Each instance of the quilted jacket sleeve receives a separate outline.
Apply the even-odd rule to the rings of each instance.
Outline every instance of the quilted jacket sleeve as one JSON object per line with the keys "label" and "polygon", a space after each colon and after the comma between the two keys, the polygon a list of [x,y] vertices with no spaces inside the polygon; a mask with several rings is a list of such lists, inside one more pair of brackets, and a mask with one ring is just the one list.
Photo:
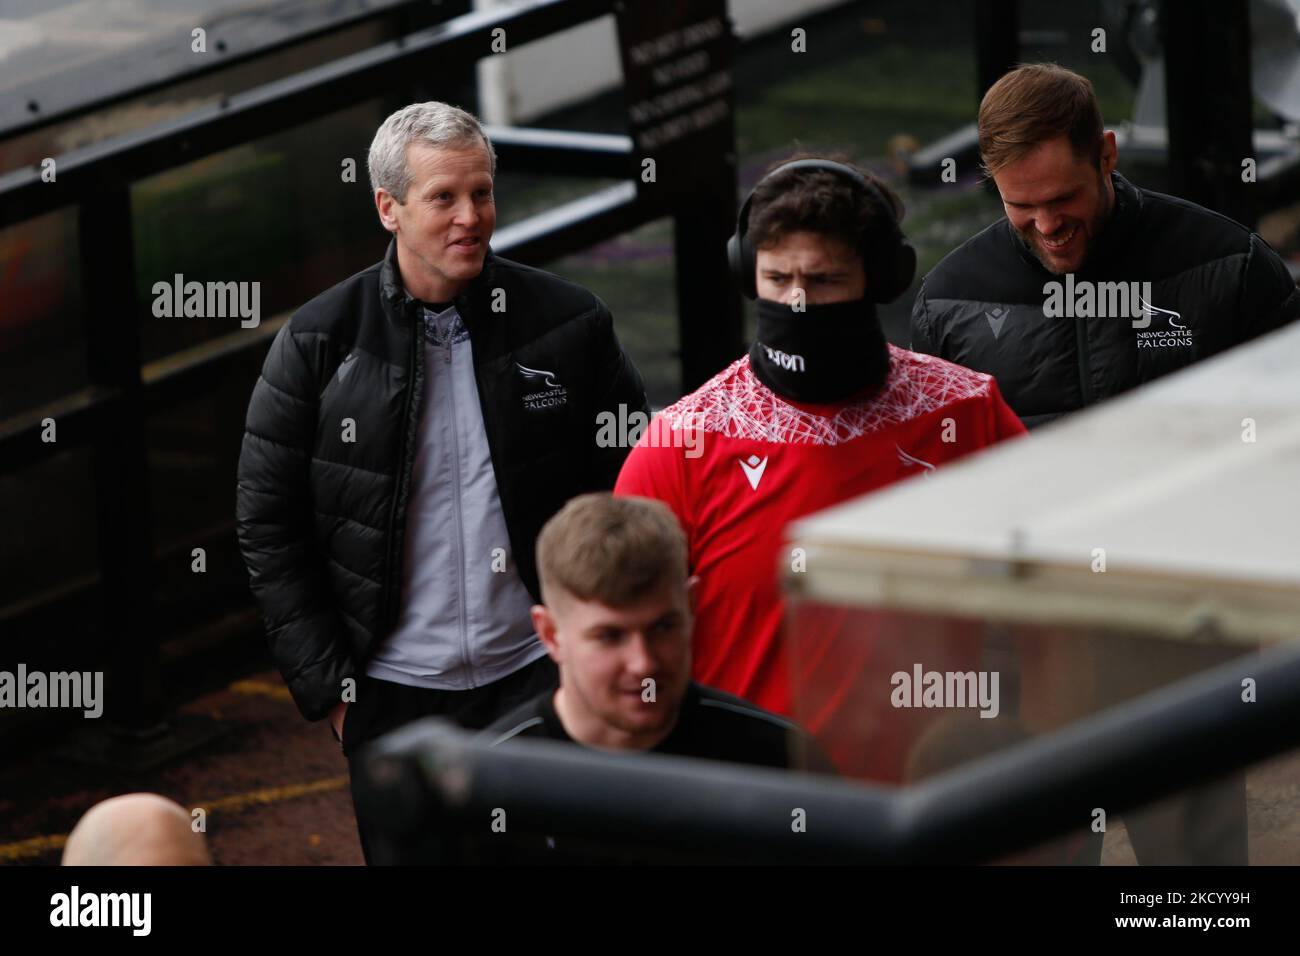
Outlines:
{"label": "quilted jacket sleeve", "polygon": [[1281,257],[1259,236],[1252,234],[1250,238],[1250,249],[1245,270],[1241,295],[1242,303],[1238,318],[1238,341],[1243,342],[1281,327],[1300,316],[1300,292]]}
{"label": "quilted jacket sleeve", "polygon": [[924,285],[923,283],[914,302],[911,315],[910,338],[910,350],[915,352],[939,356],[933,331],[932,318],[929,314]]}
{"label": "quilted jacket sleeve", "polygon": [[322,719],[341,699],[344,679],[356,674],[348,640],[329,588],[322,557],[314,540],[308,477],[316,428],[321,357],[327,342],[324,333],[294,333],[292,320],[278,332],[250,400],[238,469],[236,511],[237,538],[250,576],[250,585],[262,614],[273,659],[280,670],[302,715],[311,720]]}

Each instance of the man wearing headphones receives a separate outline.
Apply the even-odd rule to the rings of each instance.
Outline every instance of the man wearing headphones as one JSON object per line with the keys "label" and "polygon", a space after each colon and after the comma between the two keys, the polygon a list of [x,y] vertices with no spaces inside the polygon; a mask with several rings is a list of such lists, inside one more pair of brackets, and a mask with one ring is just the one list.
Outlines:
{"label": "man wearing headphones", "polygon": [[[917,259],[898,226],[903,207],[893,192],[856,167],[824,158],[797,158],[770,171],[743,204],[729,252],[736,281],[748,297],[757,300],[757,335],[749,353],[655,417],[621,470],[614,493],[658,498],[670,506],[687,532],[692,573],[700,577],[693,673],[696,680],[736,694],[766,709],[791,716],[791,676],[779,634],[783,610],[777,567],[791,565],[783,528],[791,521],[935,467],[1025,430],[988,375],[889,345],[876,315],[876,303],[890,302],[909,288]],[[895,753],[874,774],[899,777],[905,753]],[[696,433],[688,443],[672,436],[677,428]]]}

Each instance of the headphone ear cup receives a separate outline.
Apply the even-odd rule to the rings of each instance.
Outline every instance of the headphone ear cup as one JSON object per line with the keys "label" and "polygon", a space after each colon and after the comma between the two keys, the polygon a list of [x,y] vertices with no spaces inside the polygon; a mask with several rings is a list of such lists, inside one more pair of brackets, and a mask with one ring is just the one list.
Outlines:
{"label": "headphone ear cup", "polygon": [[900,241],[897,249],[896,262],[897,260],[896,273],[897,281],[895,290],[890,299],[896,298],[908,289],[915,278],[917,262],[917,256],[915,248],[900,233]]}
{"label": "headphone ear cup", "polygon": [[738,232],[728,239],[727,248],[728,263],[732,275],[740,291],[749,299],[755,299],[757,295],[755,278],[756,262],[753,250],[746,238]]}
{"label": "headphone ear cup", "polygon": [[746,296],[752,300],[756,300],[758,296],[756,282],[756,251],[746,236],[741,241],[742,260],[744,273],[744,283],[742,287]]}
{"label": "headphone ear cup", "polygon": [[915,250],[901,233],[889,241],[887,252],[880,256],[881,266],[879,274],[875,279],[871,294],[872,300],[880,305],[891,302],[908,289],[914,279],[917,259]]}
{"label": "headphone ear cup", "polygon": [[727,242],[726,248],[729,270],[737,286],[743,290],[744,285],[743,278],[743,266],[741,244],[741,238],[739,233],[734,233]]}

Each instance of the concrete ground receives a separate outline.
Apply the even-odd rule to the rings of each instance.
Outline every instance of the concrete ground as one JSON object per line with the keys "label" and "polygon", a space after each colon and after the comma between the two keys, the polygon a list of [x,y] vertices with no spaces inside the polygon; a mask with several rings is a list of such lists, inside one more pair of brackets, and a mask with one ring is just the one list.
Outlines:
{"label": "concrete ground", "polygon": [[[82,814],[96,802],[118,794],[143,790],[163,794],[189,809],[205,809],[209,846],[214,862],[221,865],[362,865],[363,861],[354,821],[345,760],[325,723],[308,723],[300,717],[278,672],[260,671],[181,705],[178,713],[210,716],[226,733],[198,751],[151,772],[131,774],[118,770],[89,768],[60,757],[55,746],[35,750],[0,767],[0,865],[58,865],[66,837]],[[1300,864],[1300,755],[1291,754],[1254,767],[1247,778],[1251,863],[1267,865]],[[1103,850],[1103,865],[1132,865],[1136,862],[1121,819],[1111,819]],[[1033,853],[1016,858],[1016,862],[1032,862]]]}
{"label": "concrete ground", "polygon": [[65,838],[81,815],[96,802],[117,794],[141,790],[161,793],[189,809],[205,808],[209,846],[216,865],[361,865],[363,861],[350,799],[346,761],[325,722],[309,723],[301,718],[278,672],[256,673],[181,706],[179,713],[207,715],[228,732],[199,751],[154,771],[136,774],[89,768],[71,763],[46,749],[4,764],[0,778],[0,865],[53,865],[59,862]]}

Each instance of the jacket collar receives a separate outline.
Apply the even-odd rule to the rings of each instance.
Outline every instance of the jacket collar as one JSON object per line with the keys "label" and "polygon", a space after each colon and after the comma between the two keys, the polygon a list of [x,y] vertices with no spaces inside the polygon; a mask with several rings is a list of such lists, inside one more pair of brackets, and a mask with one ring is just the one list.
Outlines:
{"label": "jacket collar", "polygon": [[398,311],[402,311],[411,298],[406,292],[401,280],[398,265],[396,240],[392,237],[386,251],[381,270],[381,295],[384,300],[394,306]]}
{"label": "jacket collar", "polygon": [[1114,265],[1123,263],[1129,259],[1129,251],[1142,205],[1142,192],[1118,172],[1113,172],[1111,178],[1114,189],[1115,205],[1111,215],[1097,240],[1093,256],[1081,271],[1085,273],[1097,273],[1109,270]]}
{"label": "jacket collar", "polygon": [[[398,262],[396,238],[392,238],[386,251],[380,273],[380,291],[382,300],[390,307],[389,314],[396,320],[408,319],[413,310],[419,308],[419,301],[409,294],[402,283]],[[496,256],[489,245],[480,274],[467,286],[464,292],[453,300],[463,320],[468,324],[471,320],[471,316],[477,312],[476,304],[485,295],[489,295],[497,265]]]}
{"label": "jacket collar", "polygon": [[[1114,171],[1111,176],[1115,199],[1115,204],[1111,214],[1096,241],[1093,255],[1080,271],[1080,275],[1094,273],[1115,263],[1124,261],[1140,215],[1143,199],[1141,190],[1119,173]],[[1007,221],[1008,232],[1022,260],[1044,274],[1049,273]]]}

